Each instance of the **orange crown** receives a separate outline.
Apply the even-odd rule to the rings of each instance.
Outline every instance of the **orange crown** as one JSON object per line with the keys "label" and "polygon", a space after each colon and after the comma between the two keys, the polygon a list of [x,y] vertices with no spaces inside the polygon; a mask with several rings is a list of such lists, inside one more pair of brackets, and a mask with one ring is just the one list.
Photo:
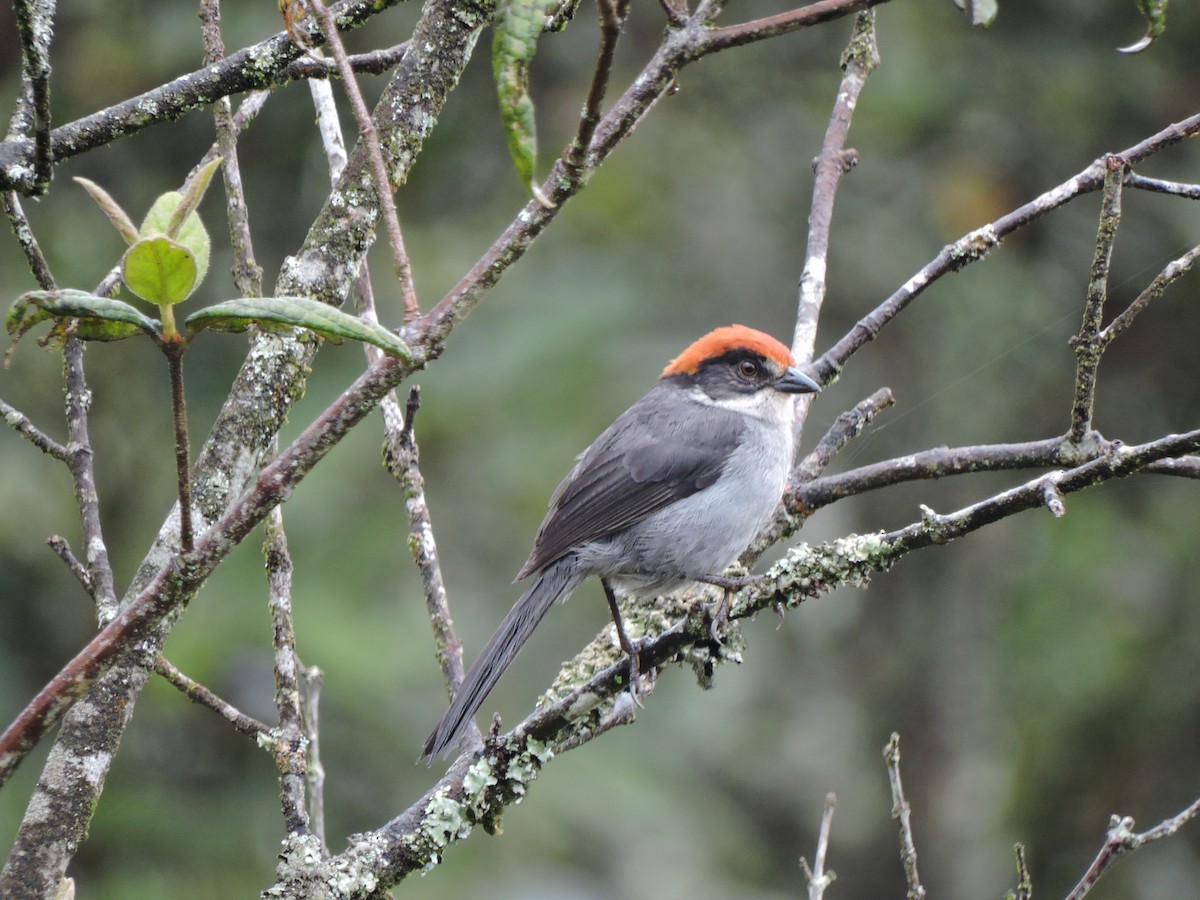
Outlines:
{"label": "orange crown", "polygon": [[795,361],[791,351],[777,339],[760,331],[741,325],[736,324],[714,330],[697,340],[667,365],[660,377],[681,374],[695,374],[706,359],[719,357],[731,350],[742,348],[754,351],[777,362],[784,367],[795,365]]}

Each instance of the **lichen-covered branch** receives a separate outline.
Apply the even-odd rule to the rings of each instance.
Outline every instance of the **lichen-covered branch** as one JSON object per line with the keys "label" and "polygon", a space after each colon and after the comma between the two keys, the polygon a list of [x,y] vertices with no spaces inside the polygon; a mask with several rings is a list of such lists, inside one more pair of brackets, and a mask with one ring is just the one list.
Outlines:
{"label": "lichen-covered branch", "polygon": [[42,194],[48,188],[52,175],[50,93],[49,82],[51,70],[49,53],[53,32],[56,0],[15,0],[13,6],[22,55],[21,86],[10,123],[9,136],[32,141],[33,149],[28,194]]}
{"label": "lichen-covered branch", "polygon": [[1113,248],[1121,214],[1121,196],[1126,164],[1122,157],[1109,155],[1103,161],[1105,170],[1101,208],[1095,249],[1080,328],[1071,341],[1076,357],[1075,389],[1068,437],[1074,443],[1081,443],[1091,433],[1098,365],[1105,346],[1100,334]]}
{"label": "lichen-covered branch", "polygon": [[[293,566],[288,549],[281,508],[276,506],[267,517],[263,550],[267,573],[269,606],[272,623],[272,644],[274,652],[275,702],[278,713],[278,734],[274,745],[276,764],[280,772],[281,800],[285,828],[288,834],[307,834],[311,830],[306,799],[308,738],[304,725],[292,613],[292,582]],[[320,839],[324,853],[322,834]]]}

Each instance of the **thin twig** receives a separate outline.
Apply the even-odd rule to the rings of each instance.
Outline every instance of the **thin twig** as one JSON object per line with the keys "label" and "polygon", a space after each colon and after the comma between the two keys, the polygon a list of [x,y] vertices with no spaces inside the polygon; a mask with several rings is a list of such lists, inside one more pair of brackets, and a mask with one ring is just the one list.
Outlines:
{"label": "thin twig", "polygon": [[1175,182],[1141,176],[1128,171],[1124,182],[1127,187],[1192,199],[1200,199],[1200,185]]}
{"label": "thin twig", "polygon": [[[808,220],[808,232],[804,263],[799,285],[798,307],[792,350],[797,360],[808,363],[813,357],[818,322],[826,290],[826,276],[828,264],[829,236],[835,199],[841,179],[857,162],[857,152],[845,148],[852,117],[865,82],[880,61],[876,40],[874,9],[867,9],[856,14],[853,33],[841,59],[843,73],[820,152],[814,161],[815,176]],[[806,398],[802,411],[798,410],[798,421],[802,421],[809,402]]]}
{"label": "thin twig", "polygon": [[885,387],[879,389],[847,411],[840,414],[814,448],[794,470],[789,479],[794,484],[807,482],[819,476],[836,455],[853,439],[859,436],[878,414],[894,404],[895,398],[890,388]]}
{"label": "thin twig", "polygon": [[74,483],[76,499],[80,517],[85,555],[96,598],[98,623],[104,627],[116,617],[118,606],[112,570],[102,530],[88,423],[92,395],[84,373],[84,343],[72,336],[64,346],[65,398],[66,416],[69,436],[67,448],[71,458],[69,463]]}
{"label": "thin twig", "polygon": [[67,540],[56,534],[50,536],[47,540],[48,545],[64,562],[88,594],[94,598],[94,586],[91,576],[86,567],[73,553]]}
{"label": "thin twig", "polygon": [[297,657],[297,664],[305,686],[302,692],[303,718],[307,743],[306,776],[310,829],[317,839],[324,854],[328,854],[325,826],[324,807],[324,789],[325,773],[320,756],[319,727],[319,703],[324,674],[318,666],[304,666]]}
{"label": "thin twig", "polygon": [[275,745],[275,760],[280,773],[281,801],[285,827],[288,834],[308,834],[309,820],[305,795],[307,783],[307,742],[303,722],[292,616],[291,590],[293,566],[288,550],[281,508],[276,506],[267,517],[263,550],[266,566],[274,652],[275,704],[278,711],[278,740]]}
{"label": "thin twig", "polygon": [[9,426],[43,452],[52,457],[66,463],[70,462],[70,456],[66,448],[37,428],[26,415],[0,398],[0,415]]}
{"label": "thin twig", "polygon": [[385,446],[385,464],[388,470],[400,483],[405,495],[405,505],[410,524],[409,548],[421,574],[426,603],[435,641],[435,653],[451,698],[456,694],[464,678],[462,644],[456,633],[450,612],[429,510],[424,491],[424,481],[419,464],[419,450],[412,427],[420,401],[419,387],[414,387],[409,394],[401,427],[397,430],[395,420],[389,424]]}
{"label": "thin twig", "polygon": [[184,674],[164,657],[159,656],[155,664],[155,671],[169,683],[195,702],[212,710],[232,724],[237,731],[253,738],[257,741],[274,743],[272,731],[269,726],[243,713],[207,688]]}
{"label": "thin twig", "polygon": [[1016,888],[1006,894],[1005,900],[1032,900],[1032,881],[1026,857],[1026,852],[1024,844],[1018,842],[1014,847],[1018,880]]}
{"label": "thin twig", "polygon": [[25,256],[31,272],[42,290],[51,291],[57,289],[57,284],[51,272],[47,261],[33,232],[17,194],[11,191],[5,191],[2,195],[4,209],[14,234]]}
{"label": "thin twig", "polygon": [[[818,0],[804,6],[779,14],[748,22],[708,30],[701,40],[699,52],[705,54],[767,39],[815,25],[881,4],[888,0]],[[696,16],[700,15],[703,10],[698,9]]]}
{"label": "thin twig", "polygon": [[900,853],[908,886],[907,896],[908,900],[922,900],[927,893],[921,883],[917,866],[917,855],[911,825],[911,808],[904,795],[900,770],[899,733],[893,733],[883,752],[886,763],[893,800],[892,817],[897,820],[900,838]]}
{"label": "thin twig", "polygon": [[603,102],[611,74],[615,49],[628,12],[629,0],[596,0],[600,16],[600,46],[597,60],[583,107],[576,137],[567,152],[566,158],[573,167],[580,168],[586,165],[586,160],[596,128],[601,118]]}
{"label": "thin twig", "polygon": [[1191,268],[1200,256],[1200,244],[1169,263],[1131,303],[1100,332],[1099,340],[1104,348],[1129,327],[1134,319],[1156,299],[1161,296],[1168,286]]}
{"label": "thin twig", "polygon": [[361,138],[367,149],[371,172],[392,250],[395,273],[399,281],[405,310],[405,321],[411,321],[421,315],[411,269],[395,207],[393,191],[374,122],[362,96],[333,18],[322,0],[308,0],[329,44],[330,51],[341,75],[343,86],[355,115]]}
{"label": "thin twig", "polygon": [[[227,221],[234,255],[233,279],[242,297],[258,297],[262,295],[262,270],[255,260],[247,206],[242,183],[237,150],[238,129],[234,122],[230,97],[219,98],[212,106],[225,188]],[[225,50],[220,27],[220,0],[201,0],[199,15],[207,65],[215,65],[225,58]]]}
{"label": "thin twig", "polygon": [[1126,166],[1125,160],[1118,156],[1110,155],[1104,158],[1105,170],[1103,193],[1095,250],[1080,329],[1071,341],[1076,357],[1075,393],[1071,414],[1069,438],[1073,443],[1081,443],[1092,429],[1092,424],[1098,367],[1105,345],[1100,336],[1104,305],[1106,301],[1108,277],[1116,234],[1120,222],[1122,185]]}
{"label": "thin twig", "polygon": [[1134,820],[1130,817],[1112,816],[1103,846],[1083,877],[1067,896],[1066,900],[1081,900],[1119,856],[1135,851],[1145,844],[1173,835],[1188,822],[1200,814],[1200,798],[1178,814],[1163,821],[1146,832],[1139,833],[1133,832]]}
{"label": "thin twig", "polygon": [[[352,70],[357,74],[374,75],[384,74],[399,63],[408,47],[408,40],[399,44],[363,53],[349,55],[347,58]],[[296,60],[283,70],[279,78],[281,82],[301,79],[322,80],[341,76],[338,67],[334,61],[310,53]]]}
{"label": "thin twig", "polygon": [[836,872],[825,869],[833,814],[836,804],[836,795],[831,792],[826,795],[819,831],[817,847],[813,865],[810,869],[807,859],[801,858],[801,864],[806,876],[809,900],[822,900],[825,890],[836,880]]}

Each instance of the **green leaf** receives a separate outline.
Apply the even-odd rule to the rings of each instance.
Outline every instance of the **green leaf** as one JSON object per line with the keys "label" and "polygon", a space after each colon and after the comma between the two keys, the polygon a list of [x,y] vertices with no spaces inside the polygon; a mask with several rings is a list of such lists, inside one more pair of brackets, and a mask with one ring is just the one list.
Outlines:
{"label": "green leaf", "polygon": [[1169,0],[1137,0],[1137,5],[1140,11],[1147,21],[1147,30],[1144,36],[1133,44],[1118,49],[1118,53],[1131,54],[1140,52],[1150,46],[1153,41],[1162,34],[1165,29],[1165,17]]}
{"label": "green leaf", "polygon": [[[23,294],[14,303],[5,318],[6,330],[13,340],[13,346],[5,353],[5,364],[21,337],[42,322],[51,319],[58,320],[44,343],[51,347],[59,347],[71,333],[84,340],[109,341],[121,340],[142,333],[157,336],[160,332],[160,324],[124,302],[81,291],[80,290],[38,291]],[[73,328],[67,328],[71,320],[76,320]]]}
{"label": "green leaf", "polygon": [[223,157],[217,157],[193,174],[186,184],[181,201],[172,215],[165,232],[168,237],[178,238],[182,226],[187,218],[193,214],[202,200],[217,169],[223,161]]}
{"label": "green leaf", "polygon": [[227,331],[241,331],[251,323],[304,328],[335,341],[345,338],[361,341],[378,347],[391,355],[407,360],[411,360],[411,352],[405,343],[393,332],[376,323],[367,321],[310,298],[291,296],[258,298],[241,298],[227,301],[199,310],[188,317],[185,322],[189,336],[205,328]]}
{"label": "green leaf", "polygon": [[170,232],[176,211],[185,203],[184,195],[174,191],[161,194],[148,212],[140,228],[140,237],[147,238],[166,235],[188,250],[194,258],[196,269],[195,286],[199,285],[205,277],[209,263],[211,241],[197,212],[191,211],[173,236]]}
{"label": "green leaf", "polygon": [[144,237],[136,242],[125,254],[122,273],[126,285],[138,296],[160,306],[169,306],[181,302],[190,294],[198,282],[198,266],[195,258],[187,247],[163,235]]}
{"label": "green leaf", "polygon": [[130,218],[109,194],[97,184],[88,179],[78,176],[73,179],[84,188],[105,214],[127,244],[132,244],[137,240],[139,235]]}
{"label": "green leaf", "polygon": [[529,66],[535,54],[537,43],[546,22],[546,0],[500,0],[493,27],[492,61],[502,119],[506,131],[509,149],[519,177],[542,205],[549,207],[554,205],[541,191],[534,178],[537,160],[537,143],[534,105],[528,93]]}

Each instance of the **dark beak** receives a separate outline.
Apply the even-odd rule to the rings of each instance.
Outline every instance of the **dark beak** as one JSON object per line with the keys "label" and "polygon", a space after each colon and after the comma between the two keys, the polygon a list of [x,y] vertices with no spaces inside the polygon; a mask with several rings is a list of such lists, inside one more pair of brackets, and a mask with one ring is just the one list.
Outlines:
{"label": "dark beak", "polygon": [[777,390],[787,393],[816,393],[821,391],[820,385],[810,377],[804,374],[794,367],[789,366],[775,384]]}

